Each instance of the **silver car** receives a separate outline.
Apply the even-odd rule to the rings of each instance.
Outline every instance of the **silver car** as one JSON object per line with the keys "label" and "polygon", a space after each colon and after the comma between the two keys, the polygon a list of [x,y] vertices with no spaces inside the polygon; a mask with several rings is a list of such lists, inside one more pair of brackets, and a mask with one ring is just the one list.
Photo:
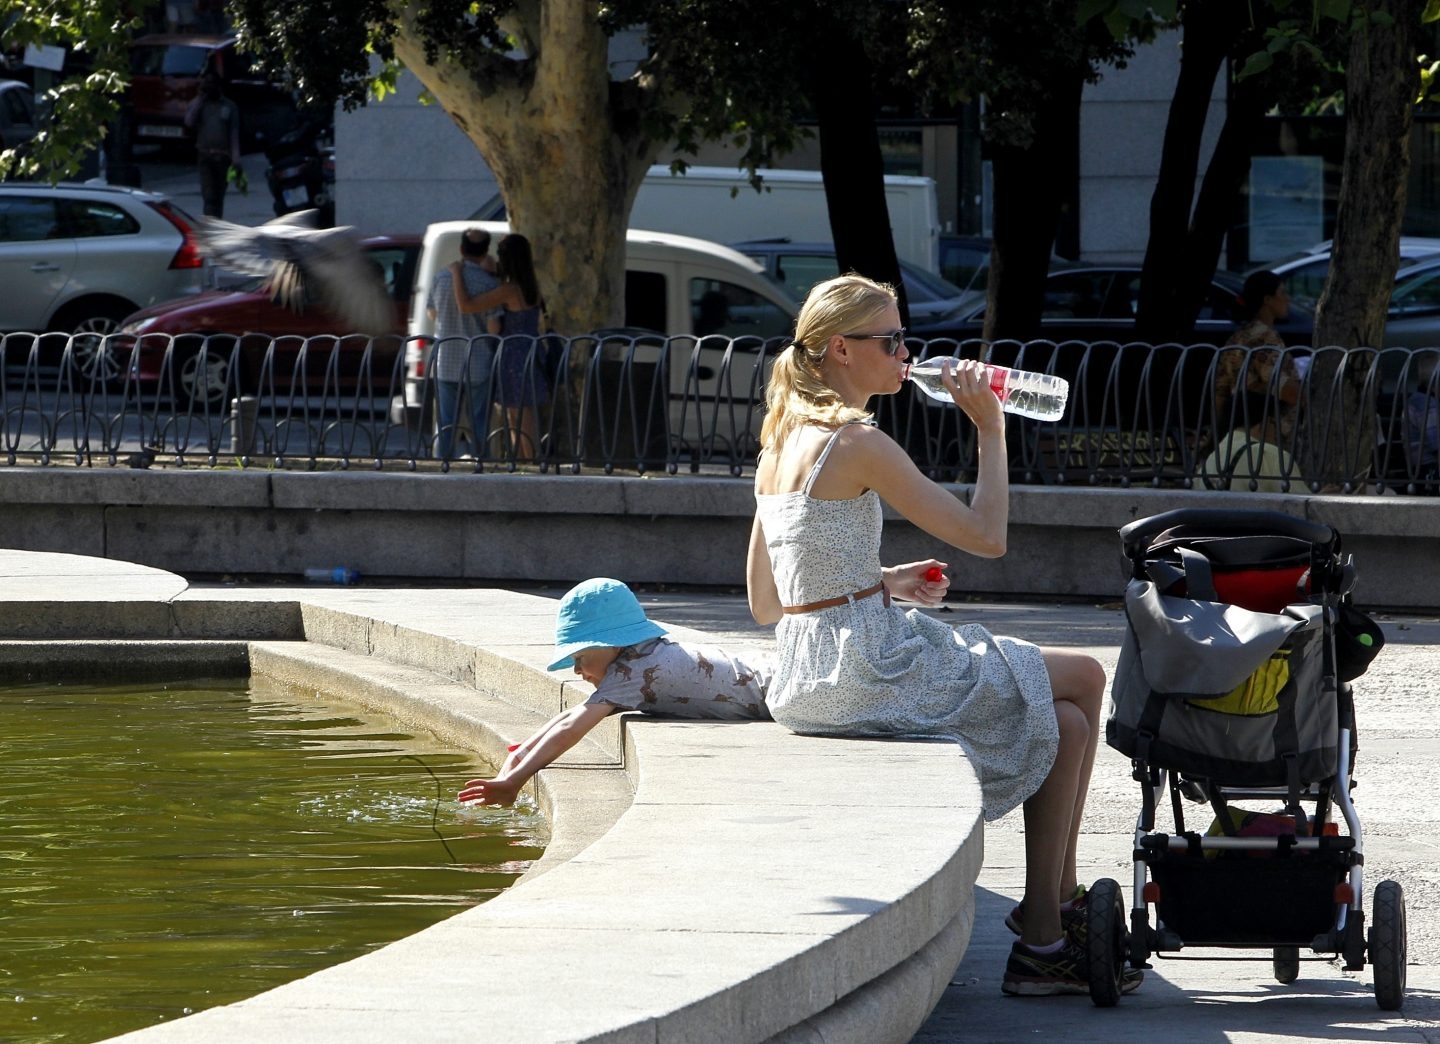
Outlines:
{"label": "silver car", "polygon": [[0,332],[13,331],[105,334],[114,331],[124,317],[150,304],[201,289],[205,267],[194,235],[195,219],[161,195],[120,186],[0,182],[0,318]]}
{"label": "silver car", "polygon": [[[1283,279],[1292,300],[1313,311],[1318,301],[1328,275],[1332,242],[1327,240],[1301,252],[1278,259],[1261,266],[1257,270],[1268,269]],[[1402,236],[1398,243],[1400,264],[1402,268],[1418,260],[1440,254],[1440,239],[1421,237]]]}

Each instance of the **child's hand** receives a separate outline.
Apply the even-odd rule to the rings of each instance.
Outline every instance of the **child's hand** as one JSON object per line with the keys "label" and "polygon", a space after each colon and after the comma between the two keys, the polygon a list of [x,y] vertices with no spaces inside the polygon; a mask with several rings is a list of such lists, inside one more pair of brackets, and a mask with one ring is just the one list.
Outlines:
{"label": "child's hand", "polygon": [[508,783],[499,779],[478,779],[468,781],[457,796],[457,801],[464,803],[476,803],[487,805],[511,806],[518,796],[520,785]]}

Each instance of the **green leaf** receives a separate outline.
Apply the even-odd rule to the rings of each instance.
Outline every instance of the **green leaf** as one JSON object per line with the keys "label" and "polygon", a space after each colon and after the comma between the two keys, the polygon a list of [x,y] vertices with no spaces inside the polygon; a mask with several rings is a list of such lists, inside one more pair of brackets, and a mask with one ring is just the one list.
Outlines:
{"label": "green leaf", "polygon": [[1318,20],[1329,19],[1344,22],[1349,19],[1353,5],[1352,0],[1317,0],[1315,11]]}
{"label": "green leaf", "polygon": [[1077,7],[1076,20],[1077,24],[1082,26],[1094,19],[1108,13],[1114,4],[1114,0],[1079,0]]}
{"label": "green leaf", "polygon": [[1428,23],[1440,20],[1440,0],[1427,0],[1421,16],[1422,23]]}
{"label": "green leaf", "polygon": [[1270,68],[1274,61],[1273,56],[1267,52],[1257,52],[1247,59],[1237,78],[1241,79],[1262,73]]}

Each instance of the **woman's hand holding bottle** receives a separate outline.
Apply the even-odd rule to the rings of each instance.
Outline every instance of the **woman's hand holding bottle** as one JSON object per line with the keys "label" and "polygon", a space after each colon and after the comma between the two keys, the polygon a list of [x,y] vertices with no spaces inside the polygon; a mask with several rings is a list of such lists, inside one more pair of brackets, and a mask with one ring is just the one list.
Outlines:
{"label": "woman's hand holding bottle", "polygon": [[1003,431],[1003,409],[1000,401],[991,388],[989,370],[987,364],[971,359],[958,359],[943,357],[939,362],[940,380],[956,405],[961,408],[980,431]]}

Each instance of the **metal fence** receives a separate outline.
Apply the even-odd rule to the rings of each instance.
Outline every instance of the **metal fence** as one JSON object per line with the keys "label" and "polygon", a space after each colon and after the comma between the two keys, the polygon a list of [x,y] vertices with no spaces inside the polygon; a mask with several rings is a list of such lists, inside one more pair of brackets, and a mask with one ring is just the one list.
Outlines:
{"label": "metal fence", "polygon": [[[609,335],[487,338],[441,346],[447,365],[432,366],[433,344],[386,338],[12,334],[0,337],[4,462],[9,465],[359,467],[470,472],[535,467],[542,471],[743,473],[755,465],[768,364],[787,342],[781,339]],[[952,354],[1063,376],[1072,384],[1068,408],[1059,422],[1009,418],[1010,475],[1016,483],[1275,490],[1319,489],[1312,465],[1330,446],[1343,448],[1343,472],[1404,493],[1436,491],[1437,349],[1249,350],[1202,345],[911,340],[913,358]],[[924,472],[938,479],[967,481],[976,469],[973,429],[954,408],[904,390],[875,400],[877,421],[904,446]],[[1229,367],[1242,389],[1267,373],[1266,394],[1216,397],[1217,375]],[[1340,409],[1342,383],[1362,408]],[[1333,372],[1333,387],[1323,387],[1314,374]]]}

